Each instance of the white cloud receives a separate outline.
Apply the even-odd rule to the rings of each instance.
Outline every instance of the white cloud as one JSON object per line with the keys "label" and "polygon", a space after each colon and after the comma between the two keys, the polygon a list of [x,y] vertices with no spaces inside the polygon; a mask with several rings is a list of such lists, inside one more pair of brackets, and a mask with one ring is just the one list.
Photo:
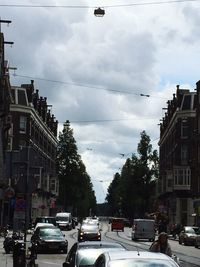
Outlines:
{"label": "white cloud", "polygon": [[[198,58],[200,38],[198,32],[200,6],[195,2],[137,6],[106,8],[107,5],[130,4],[130,1],[85,1],[77,0],[75,1],[67,1],[67,5],[105,6],[106,15],[102,18],[98,18],[93,15],[94,8],[12,8],[0,7],[4,15],[3,19],[12,19],[12,25],[8,28],[2,27],[6,40],[15,42],[13,48],[6,47],[6,57],[10,60],[10,65],[18,68],[17,74],[43,78],[60,82],[48,82],[35,79],[35,85],[43,96],[47,96],[49,104],[53,105],[52,110],[59,122],[69,119],[74,130],[74,134],[80,152],[89,174],[94,182],[98,201],[103,200],[108,182],[102,183],[94,180],[101,179],[107,181],[112,179],[114,175],[122,166],[125,160],[119,153],[123,153],[128,157],[137,150],[137,144],[140,138],[140,133],[143,129],[149,134],[156,149],[159,136],[159,126],[157,125],[164,114],[162,108],[166,106],[166,101],[172,98],[176,90],[176,83],[193,89],[199,78],[199,62]],[[23,78],[18,76],[12,79],[12,83],[16,85],[29,82],[31,78]],[[35,4],[47,5],[46,1],[26,1],[20,3],[36,5]],[[66,5],[66,1],[53,1],[48,1],[48,5]],[[72,121],[87,121],[89,120],[95,121],[91,123],[75,123]],[[141,97],[140,94],[149,94],[150,97]],[[112,92],[108,90],[117,90],[123,93]],[[127,90],[132,94],[124,94]],[[141,3],[141,1],[134,1],[134,3]],[[79,83],[84,86],[73,85]]]}

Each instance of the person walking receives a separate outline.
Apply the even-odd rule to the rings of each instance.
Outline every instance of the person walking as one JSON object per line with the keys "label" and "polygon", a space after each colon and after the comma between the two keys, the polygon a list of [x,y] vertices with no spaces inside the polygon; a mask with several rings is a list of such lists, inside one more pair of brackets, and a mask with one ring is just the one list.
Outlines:
{"label": "person walking", "polygon": [[161,232],[158,237],[158,240],[154,241],[150,247],[149,250],[152,252],[159,252],[167,255],[171,257],[172,257],[172,253],[170,245],[168,241],[168,237],[167,233],[163,232]]}

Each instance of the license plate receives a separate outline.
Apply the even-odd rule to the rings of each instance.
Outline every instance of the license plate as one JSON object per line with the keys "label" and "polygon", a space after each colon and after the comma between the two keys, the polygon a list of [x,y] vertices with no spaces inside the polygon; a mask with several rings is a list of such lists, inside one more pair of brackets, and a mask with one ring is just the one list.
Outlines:
{"label": "license plate", "polygon": [[52,249],[57,249],[59,247],[56,245],[49,245],[49,248]]}

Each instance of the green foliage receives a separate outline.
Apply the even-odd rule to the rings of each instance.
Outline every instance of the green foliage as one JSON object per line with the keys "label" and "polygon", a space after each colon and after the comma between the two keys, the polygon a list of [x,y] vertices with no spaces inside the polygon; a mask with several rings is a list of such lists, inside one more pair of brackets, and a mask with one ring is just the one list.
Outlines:
{"label": "green foliage", "polygon": [[158,154],[156,150],[152,151],[152,146],[150,143],[150,138],[144,130],[141,134],[141,139],[138,145],[137,151],[138,155],[137,156],[133,154],[132,157],[127,159],[122,169],[121,174],[117,173],[114,178],[108,189],[107,200],[111,208],[113,215],[115,214],[122,215],[128,217],[143,217],[145,213],[150,211],[152,206],[153,201],[155,194],[156,179],[158,178]]}
{"label": "green foliage", "polygon": [[73,136],[73,131],[70,127],[69,121],[66,121],[63,128],[63,131],[59,133],[59,142],[57,152],[57,166],[59,181],[59,185],[60,190],[59,195],[60,201],[63,205],[66,211],[69,207],[73,212],[77,217],[77,215],[83,217],[88,215],[90,209],[95,210],[96,208],[96,198],[94,193],[92,184],[86,170],[85,166],[82,161],[77,149],[76,142]]}

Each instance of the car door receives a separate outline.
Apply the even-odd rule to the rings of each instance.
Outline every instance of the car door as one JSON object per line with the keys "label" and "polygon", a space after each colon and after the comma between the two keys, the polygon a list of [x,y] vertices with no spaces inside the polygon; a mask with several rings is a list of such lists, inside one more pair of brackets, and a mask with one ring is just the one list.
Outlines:
{"label": "car door", "polygon": [[76,265],[76,255],[77,251],[78,243],[75,243],[71,248],[66,258],[66,262],[68,263],[68,266],[73,267],[77,266]]}

